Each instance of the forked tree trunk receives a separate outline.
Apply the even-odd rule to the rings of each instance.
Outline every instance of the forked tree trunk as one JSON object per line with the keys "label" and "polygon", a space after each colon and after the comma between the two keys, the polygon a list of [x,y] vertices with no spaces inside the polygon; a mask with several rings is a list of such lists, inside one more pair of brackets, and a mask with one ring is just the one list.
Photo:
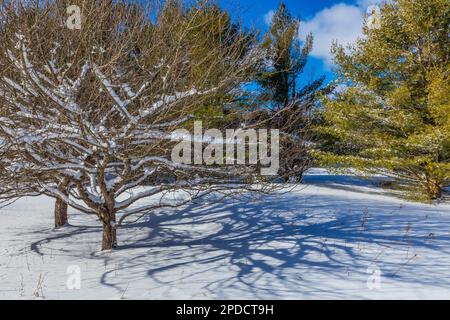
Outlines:
{"label": "forked tree trunk", "polygon": [[115,215],[114,215],[109,219],[108,223],[103,222],[103,227],[102,246],[102,250],[111,250],[116,247],[117,247],[117,233],[115,225]]}
{"label": "forked tree trunk", "polygon": [[68,223],[68,205],[62,200],[58,198],[55,203],[54,215],[55,221],[55,228],[61,227],[67,225]]}

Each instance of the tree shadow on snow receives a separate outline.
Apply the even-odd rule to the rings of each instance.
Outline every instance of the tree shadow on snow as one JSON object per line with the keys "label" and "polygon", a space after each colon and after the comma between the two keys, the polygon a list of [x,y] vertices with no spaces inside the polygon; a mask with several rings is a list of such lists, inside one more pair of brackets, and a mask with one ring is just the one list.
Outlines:
{"label": "tree shadow on snow", "polygon": [[[315,275],[344,277],[352,273],[367,278],[367,267],[374,264],[382,267],[384,276],[395,279],[445,287],[450,286],[450,280],[434,274],[422,274],[418,276],[414,272],[426,270],[426,260],[414,258],[413,252],[424,251],[439,251],[441,255],[450,255],[443,249],[449,247],[450,235],[440,232],[442,225],[432,206],[422,206],[417,213],[406,211],[397,203],[376,203],[336,196],[304,195],[299,193],[267,196],[251,201],[247,199],[229,199],[221,203],[191,204],[178,211],[166,210],[151,214],[139,222],[131,224],[119,230],[119,249],[109,254],[92,253],[90,258],[103,260],[118,267],[122,276],[129,283],[142,281],[142,272],[160,287],[177,288],[187,283],[196,284],[206,297],[226,296],[227,290],[245,290],[255,298],[272,297],[283,297],[287,290],[304,293],[323,293],[323,281]],[[46,239],[32,243],[31,250],[41,254],[48,253],[48,246],[63,240],[75,238],[82,239],[94,234],[99,241],[91,245],[99,247],[101,230],[98,226],[86,227],[71,227],[48,235]],[[127,289],[123,287],[124,280],[117,280],[117,268],[103,272],[100,282],[104,285],[114,287],[119,293]],[[81,242],[76,250],[53,245],[58,254],[85,258],[86,244]],[[448,258],[444,262],[434,261],[432,265],[446,274]],[[387,254],[393,254],[398,258],[383,260]],[[329,285],[328,293],[339,289]],[[421,229],[413,230],[419,224]]]}
{"label": "tree shadow on snow", "polygon": [[[148,276],[161,285],[177,287],[181,282],[199,281],[203,283],[202,289],[210,296],[220,291],[239,287],[252,291],[255,297],[266,294],[275,297],[284,295],[284,288],[300,290],[315,290],[315,281],[307,283],[308,273],[344,275],[350,272],[360,274],[367,278],[367,268],[374,263],[382,267],[385,276],[406,281],[422,281],[443,286],[449,286],[448,280],[437,279],[431,275],[419,278],[409,268],[420,267],[421,262],[410,259],[417,250],[433,250],[442,251],[441,244],[450,242],[450,237],[439,232],[439,221],[431,219],[425,223],[427,211],[432,214],[434,208],[422,209],[415,216],[397,214],[402,208],[396,204],[370,203],[339,198],[315,196],[309,197],[298,195],[267,196],[261,201],[228,201],[211,205],[191,205],[177,212],[163,212],[149,216],[145,221],[129,226],[129,229],[147,230],[147,235],[137,241],[125,241],[118,251],[149,250],[142,255],[128,257],[120,266],[124,268],[146,268]],[[383,261],[385,251],[395,252],[398,257],[397,261]],[[214,271],[217,278],[202,279],[202,275]],[[421,227],[420,234],[410,231],[419,223]],[[106,272],[101,282],[108,284],[109,276]],[[282,287],[273,286],[281,281]],[[445,275],[445,262],[442,266]]]}

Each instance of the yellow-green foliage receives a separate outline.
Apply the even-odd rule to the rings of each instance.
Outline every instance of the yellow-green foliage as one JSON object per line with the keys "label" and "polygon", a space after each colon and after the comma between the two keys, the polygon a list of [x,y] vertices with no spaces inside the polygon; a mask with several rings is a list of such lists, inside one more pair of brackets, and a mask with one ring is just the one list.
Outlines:
{"label": "yellow-green foliage", "polygon": [[337,65],[341,90],[333,96],[324,99],[324,124],[316,129],[326,139],[321,151],[316,152],[317,159],[324,164],[333,165],[337,163],[346,167],[355,167],[364,171],[387,173],[409,183],[411,192],[420,191],[430,199],[439,198],[442,194],[442,188],[450,183],[450,90],[449,67],[450,2],[446,0],[393,0],[384,5],[381,10],[381,24],[379,28],[365,28],[363,37],[349,50],[337,45],[332,47]]}
{"label": "yellow-green foliage", "polygon": [[[222,10],[211,1],[205,0],[199,0],[189,5],[185,5],[183,1],[177,0],[165,1],[154,24],[167,26],[156,31],[150,28],[146,31],[149,33],[161,31],[165,34],[160,36],[164,39],[159,52],[155,52],[148,64],[150,66],[155,65],[167,55],[167,48],[179,47],[177,54],[184,63],[183,77],[167,80],[180,86],[180,91],[185,87],[187,83],[199,90],[203,88],[213,88],[220,85],[223,89],[217,91],[217,94],[207,101],[202,101],[204,107],[195,109],[195,119],[186,123],[189,127],[196,120],[203,120],[204,127],[222,127],[228,118],[235,115],[226,115],[223,107],[236,99],[235,94],[230,93],[234,87],[225,85],[221,82],[233,67],[229,64],[244,57],[254,39],[251,35],[241,30],[239,25],[235,25],[227,12]],[[252,77],[253,70],[247,70],[248,74],[237,75],[243,80]],[[237,81],[231,84],[236,86]]]}

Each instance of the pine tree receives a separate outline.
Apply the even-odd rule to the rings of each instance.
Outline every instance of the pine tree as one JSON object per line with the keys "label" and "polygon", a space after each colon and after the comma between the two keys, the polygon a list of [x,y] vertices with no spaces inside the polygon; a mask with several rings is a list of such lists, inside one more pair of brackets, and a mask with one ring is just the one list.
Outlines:
{"label": "pine tree", "polygon": [[285,4],[281,3],[273,18],[269,31],[265,37],[262,44],[267,53],[266,60],[258,78],[258,82],[262,88],[259,100],[263,110],[262,117],[268,119],[269,126],[282,129],[283,138],[281,142],[282,162],[279,174],[287,180],[301,181],[303,172],[308,168],[309,161],[308,148],[311,137],[310,127],[312,120],[312,111],[316,104],[318,95],[327,89],[323,87],[325,77],[323,76],[302,87],[298,84],[303,72],[313,45],[313,38],[310,33],[302,44],[299,35],[300,20],[292,16],[288,11]]}
{"label": "pine tree", "polygon": [[318,90],[324,82],[324,76],[314,81],[309,85],[300,89],[298,88],[297,81],[303,72],[313,45],[313,36],[309,34],[302,45],[299,39],[299,34],[300,20],[292,16],[288,11],[284,2],[279,7],[278,11],[274,14],[270,29],[263,42],[263,47],[267,48],[268,56],[267,63],[260,76],[259,81],[265,92],[266,99],[271,101],[273,107],[277,109],[285,107],[294,102],[297,104],[308,95]]}
{"label": "pine tree", "polygon": [[357,168],[366,173],[382,173],[396,178],[398,185],[407,188],[411,197],[434,199],[442,197],[443,188],[450,183],[450,99],[449,66],[450,2],[446,0],[394,0],[382,5],[379,23],[364,27],[363,37],[347,50],[336,44],[333,49],[339,77],[340,90],[334,96],[325,98],[323,117],[325,124],[317,129],[325,138],[321,152],[317,153],[318,159],[325,164]]}

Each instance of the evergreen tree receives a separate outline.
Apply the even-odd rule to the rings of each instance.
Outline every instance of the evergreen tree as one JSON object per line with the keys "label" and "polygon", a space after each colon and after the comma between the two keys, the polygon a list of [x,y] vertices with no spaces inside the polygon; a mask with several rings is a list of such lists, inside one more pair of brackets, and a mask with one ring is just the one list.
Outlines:
{"label": "evergreen tree", "polygon": [[[166,79],[182,87],[188,78],[191,82],[198,82],[197,87],[206,86],[218,86],[224,74],[230,70],[230,54],[244,64],[249,52],[256,44],[256,38],[252,33],[242,30],[241,26],[233,22],[228,12],[223,10],[212,1],[208,0],[200,0],[190,5],[178,0],[170,0],[161,4],[161,9],[155,23],[167,25],[170,32],[162,36],[165,40],[165,44],[149,58],[148,65],[153,65],[164,60],[168,46],[177,47],[179,58],[183,60],[183,77],[175,79]],[[236,92],[229,94],[227,86],[221,86],[222,90],[216,90],[215,94],[211,95],[211,99],[203,101],[205,106],[198,109],[193,119],[184,124],[189,127],[193,125],[194,121],[202,120],[204,128],[221,128],[235,121],[241,114],[243,103],[237,99]],[[243,83],[253,79],[257,68],[248,68],[245,74],[240,74]],[[155,26],[150,25],[143,38],[149,37],[154,32]]]}
{"label": "evergreen tree", "polygon": [[263,42],[263,47],[266,48],[268,55],[266,65],[260,76],[259,81],[264,90],[264,98],[269,101],[275,109],[280,109],[294,103],[299,106],[301,100],[305,98],[319,89],[323,83],[324,77],[314,81],[306,87],[299,89],[296,82],[303,72],[313,45],[313,38],[311,34],[307,36],[303,44],[300,43],[299,34],[300,20],[294,17],[288,12],[284,3],[279,6],[278,11],[274,14],[270,29]]}
{"label": "evergreen tree", "polygon": [[441,198],[443,187],[450,182],[450,103],[449,63],[450,3],[446,0],[392,0],[383,5],[378,25],[373,28],[365,27],[363,37],[347,52],[343,47],[335,45],[333,50],[338,68],[339,80],[342,89],[333,97],[325,98],[324,125],[318,129],[326,138],[321,152],[317,153],[319,160],[326,164],[357,168],[367,173],[382,173],[395,177],[401,187],[406,187],[414,197],[425,196],[429,199]]}
{"label": "evergreen tree", "polygon": [[259,117],[265,118],[271,127],[282,129],[281,153],[283,157],[279,174],[286,180],[300,181],[303,173],[308,167],[310,160],[308,153],[308,147],[312,138],[310,127],[312,120],[312,111],[316,105],[318,95],[327,89],[322,87],[325,79],[324,75],[303,87],[299,86],[298,82],[303,73],[313,45],[313,36],[309,34],[302,44],[299,37],[300,20],[292,16],[282,2],[274,16],[268,33],[265,37],[262,44],[268,54],[257,81],[262,88],[259,102],[263,110]]}

